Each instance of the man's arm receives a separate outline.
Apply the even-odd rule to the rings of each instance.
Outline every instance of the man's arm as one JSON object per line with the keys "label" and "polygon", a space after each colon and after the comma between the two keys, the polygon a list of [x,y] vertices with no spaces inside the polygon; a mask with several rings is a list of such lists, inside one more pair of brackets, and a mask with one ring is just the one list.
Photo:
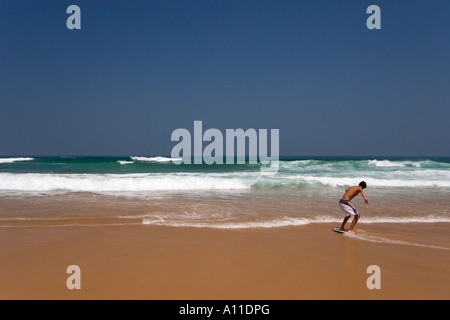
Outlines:
{"label": "man's arm", "polygon": [[365,195],[363,189],[362,191],[362,187],[360,192],[362,196],[363,197],[366,204],[369,205],[369,202]]}

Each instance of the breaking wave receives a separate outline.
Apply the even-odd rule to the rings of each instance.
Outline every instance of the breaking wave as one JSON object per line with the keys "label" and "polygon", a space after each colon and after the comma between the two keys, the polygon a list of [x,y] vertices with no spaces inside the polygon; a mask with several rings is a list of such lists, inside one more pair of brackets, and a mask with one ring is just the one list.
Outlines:
{"label": "breaking wave", "polygon": [[50,159],[25,157],[19,158],[0,158],[0,163],[5,164],[5,171],[0,172],[0,191],[14,190],[23,191],[50,191],[55,190],[95,192],[124,191],[183,190],[233,190],[256,189],[283,189],[335,187],[354,185],[363,180],[371,187],[413,188],[450,187],[450,163],[430,160],[333,160],[313,159],[280,161],[275,164],[240,165],[234,164],[210,165],[177,165],[171,162],[178,159],[160,156],[154,157],[133,156],[118,158],[54,158]]}
{"label": "breaking wave", "polygon": [[11,163],[23,161],[29,161],[34,160],[34,158],[28,157],[18,157],[14,158],[0,158],[0,164],[3,163]]}

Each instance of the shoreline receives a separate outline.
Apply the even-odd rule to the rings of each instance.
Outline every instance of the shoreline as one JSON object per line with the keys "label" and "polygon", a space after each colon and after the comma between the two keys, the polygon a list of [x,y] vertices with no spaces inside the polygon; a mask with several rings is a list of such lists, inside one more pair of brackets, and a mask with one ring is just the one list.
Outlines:
{"label": "shoreline", "polygon": [[[333,225],[312,225],[247,229],[219,229],[157,226],[144,225],[34,228],[0,228],[0,240],[2,244],[0,251],[0,299],[133,299],[164,300],[184,299],[197,300],[209,299],[260,300],[348,299],[450,299],[450,273],[448,269],[450,262],[449,248],[434,248],[426,244],[414,245],[415,242],[402,242],[382,243],[374,241],[363,241],[331,232]],[[411,229],[411,226],[361,225],[362,233],[370,235],[392,234],[401,229]],[[66,286],[67,275],[66,270],[69,265],[78,265],[81,270],[81,290],[69,290]],[[379,265],[381,272],[381,289],[368,290],[366,283],[368,277],[367,268],[371,265]],[[417,224],[415,227],[437,232],[445,242],[448,224],[436,224],[432,226]]]}

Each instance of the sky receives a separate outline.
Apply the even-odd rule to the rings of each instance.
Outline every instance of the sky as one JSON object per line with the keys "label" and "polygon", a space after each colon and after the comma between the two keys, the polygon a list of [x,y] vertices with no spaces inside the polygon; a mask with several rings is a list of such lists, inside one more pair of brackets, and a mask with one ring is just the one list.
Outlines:
{"label": "sky", "polygon": [[[450,4],[449,0],[391,1],[336,0],[192,0],[104,1],[58,0],[50,1],[0,0],[0,155],[169,155],[176,143],[170,140],[174,129],[185,128],[193,132],[193,121],[202,120],[204,130],[210,128],[225,129],[280,129],[279,155],[354,156],[450,156]],[[381,29],[369,30],[366,25],[368,5],[379,5],[381,12]],[[68,5],[78,5],[81,10],[81,29],[68,30],[66,23],[70,15],[66,13]]]}

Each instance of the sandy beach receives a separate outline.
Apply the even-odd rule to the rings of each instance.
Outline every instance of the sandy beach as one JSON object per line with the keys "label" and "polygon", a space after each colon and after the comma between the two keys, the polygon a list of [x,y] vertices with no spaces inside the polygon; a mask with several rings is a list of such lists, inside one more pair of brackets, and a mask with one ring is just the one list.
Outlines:
{"label": "sandy beach", "polygon": [[[331,231],[332,225],[320,224],[294,227],[259,228],[240,230],[150,226],[146,225],[54,227],[6,227],[0,229],[0,284],[0,299],[282,299],[286,300],[307,299],[450,299],[450,249],[402,241],[389,243],[379,243],[375,241],[361,241],[353,237],[340,235]],[[398,225],[386,227],[380,224],[361,225],[361,234],[394,234],[402,230],[404,239],[416,229],[432,238],[447,238],[449,224],[443,223]],[[69,290],[66,286],[67,275],[66,270],[69,265],[79,265],[81,272],[81,290]],[[379,265],[381,273],[381,289],[368,289],[366,282],[370,274],[366,273],[369,265]]]}

